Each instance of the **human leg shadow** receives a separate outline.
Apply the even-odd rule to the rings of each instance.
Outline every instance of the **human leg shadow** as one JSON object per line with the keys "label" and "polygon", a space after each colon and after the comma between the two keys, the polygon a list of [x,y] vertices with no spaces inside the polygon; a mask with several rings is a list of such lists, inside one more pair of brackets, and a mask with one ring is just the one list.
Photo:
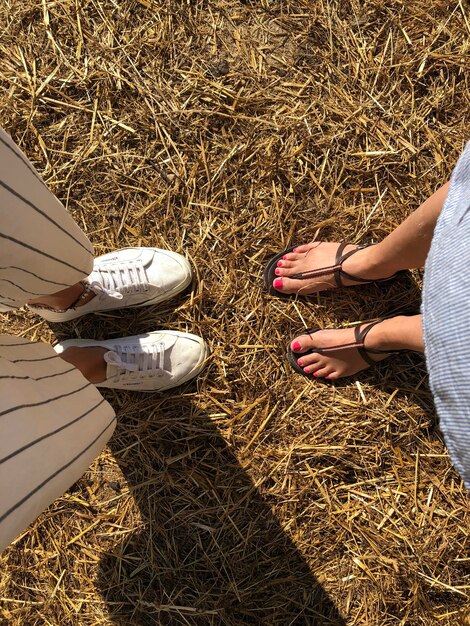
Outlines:
{"label": "human leg shadow", "polygon": [[182,390],[168,395],[135,400],[136,396],[124,398],[118,411],[118,427],[110,443],[111,450],[122,471],[140,513],[139,529],[127,535],[125,519],[115,536],[120,537],[103,556],[96,585],[106,601],[110,622],[117,626],[178,625],[203,626],[286,625],[343,626],[345,621],[255,487],[252,481],[214,425],[206,410],[197,406],[192,395]]}

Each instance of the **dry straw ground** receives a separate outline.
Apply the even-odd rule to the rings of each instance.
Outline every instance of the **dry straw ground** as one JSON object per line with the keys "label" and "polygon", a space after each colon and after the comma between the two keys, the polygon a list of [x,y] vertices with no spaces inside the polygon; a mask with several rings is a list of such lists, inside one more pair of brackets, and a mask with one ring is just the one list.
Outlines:
{"label": "dry straw ground", "polygon": [[469,133],[468,57],[469,18],[464,0],[1,0],[0,119],[95,244],[98,253],[129,245],[170,247],[187,255],[196,270],[191,292],[163,307],[102,315],[54,328],[25,312],[2,317],[2,331],[50,341],[66,335],[105,337],[163,327],[198,332],[209,341],[213,357],[198,382],[159,397],[109,393],[120,420],[110,444],[82,479],[40,517],[1,557],[2,626],[295,625],[439,626],[469,624],[468,496],[449,459],[439,431],[421,358],[398,357],[355,379],[331,386],[298,378],[285,366],[285,340],[302,326],[344,324],[419,304],[419,275],[383,289],[367,287],[336,292],[309,302],[275,299],[264,294],[260,278],[266,257],[292,242],[309,241],[319,228],[321,238],[362,242],[381,239],[447,178]]}

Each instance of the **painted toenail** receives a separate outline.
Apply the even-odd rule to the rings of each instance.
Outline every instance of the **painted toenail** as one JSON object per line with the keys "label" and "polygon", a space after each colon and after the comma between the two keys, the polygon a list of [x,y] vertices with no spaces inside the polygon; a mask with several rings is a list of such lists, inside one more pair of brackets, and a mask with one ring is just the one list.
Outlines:
{"label": "painted toenail", "polygon": [[288,259],[287,258],[287,255],[285,255],[281,258],[284,260]]}
{"label": "painted toenail", "polygon": [[301,350],[301,345],[298,341],[294,341],[291,346],[292,350],[295,352],[297,352]]}
{"label": "painted toenail", "polygon": [[303,366],[303,362],[302,359],[298,359],[297,362],[297,363],[299,366]]}
{"label": "painted toenail", "polygon": [[282,278],[278,278],[274,280],[273,285],[275,289],[281,289],[283,285],[283,283]]}
{"label": "painted toenail", "polygon": [[279,275],[281,270],[278,268],[275,269],[275,274],[278,275]]}
{"label": "painted toenail", "polygon": [[281,260],[280,259],[277,263],[278,268],[279,267],[283,267],[281,266],[283,265]]}
{"label": "painted toenail", "polygon": [[293,251],[294,253],[297,252],[298,248],[296,247],[292,249],[294,250]]}
{"label": "painted toenail", "polygon": [[318,373],[314,372],[313,375],[314,377],[318,377]]}

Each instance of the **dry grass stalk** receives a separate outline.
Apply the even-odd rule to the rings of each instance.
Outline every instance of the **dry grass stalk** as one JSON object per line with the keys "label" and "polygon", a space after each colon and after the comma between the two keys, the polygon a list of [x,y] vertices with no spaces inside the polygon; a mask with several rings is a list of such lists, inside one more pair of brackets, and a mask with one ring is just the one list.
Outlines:
{"label": "dry grass stalk", "polygon": [[104,336],[167,327],[201,333],[212,344],[212,364],[196,384],[160,398],[112,394],[120,424],[110,446],[88,472],[2,555],[0,622],[11,626],[169,624],[174,625],[322,624],[428,626],[469,624],[468,499],[438,433],[422,360],[398,358],[355,380],[329,386],[298,379],[284,364],[284,344],[299,327],[348,323],[419,303],[416,282],[336,292],[311,302],[278,300],[264,295],[260,279],[266,256],[292,242],[310,240],[318,229],[322,238],[355,241],[380,240],[448,177],[468,134],[468,56],[469,20],[464,1],[294,0],[165,2],[161,0],[4,0],[0,8],[2,26],[0,68],[1,120],[94,242],[98,253],[127,245],[154,245],[183,251],[193,261],[197,276],[191,294],[156,309],[107,314],[54,329],[23,312],[2,318],[2,331],[50,341],[57,335]]}

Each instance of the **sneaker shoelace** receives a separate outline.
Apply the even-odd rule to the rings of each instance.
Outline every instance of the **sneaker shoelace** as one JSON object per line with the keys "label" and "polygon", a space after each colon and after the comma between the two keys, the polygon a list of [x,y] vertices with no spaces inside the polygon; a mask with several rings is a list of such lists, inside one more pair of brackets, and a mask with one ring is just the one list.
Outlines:
{"label": "sneaker shoelace", "polygon": [[137,293],[143,293],[148,291],[149,285],[145,269],[141,261],[129,261],[124,263],[118,263],[106,265],[106,267],[98,267],[92,271],[90,278],[89,287],[93,292],[99,296],[108,296],[120,300],[126,295]]}
{"label": "sneaker shoelace", "polygon": [[118,375],[124,378],[129,378],[144,377],[148,374],[161,376],[165,373],[164,364],[165,347],[163,343],[158,343],[151,346],[142,347],[129,345],[123,346],[116,345],[113,349],[104,354],[104,358],[105,362],[112,366],[110,374],[113,377]]}

